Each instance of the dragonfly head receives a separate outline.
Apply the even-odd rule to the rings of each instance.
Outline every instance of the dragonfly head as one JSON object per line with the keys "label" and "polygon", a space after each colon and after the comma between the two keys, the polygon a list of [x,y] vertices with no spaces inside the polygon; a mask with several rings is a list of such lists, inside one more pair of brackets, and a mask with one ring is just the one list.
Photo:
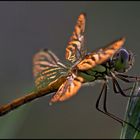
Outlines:
{"label": "dragonfly head", "polygon": [[132,66],[134,62],[134,57],[132,53],[123,48],[121,48],[113,57],[112,59],[114,60],[111,62],[115,63],[113,64],[115,69],[115,71],[120,72],[125,72],[129,70]]}

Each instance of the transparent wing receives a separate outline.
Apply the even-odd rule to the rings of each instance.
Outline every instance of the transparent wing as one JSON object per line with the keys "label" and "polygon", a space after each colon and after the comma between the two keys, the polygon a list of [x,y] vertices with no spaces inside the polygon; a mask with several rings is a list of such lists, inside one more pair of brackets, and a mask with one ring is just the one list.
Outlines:
{"label": "transparent wing", "polygon": [[65,58],[69,61],[73,63],[75,62],[85,55],[86,51],[84,47],[84,37],[85,27],[86,17],[85,13],[81,13],[78,18],[76,23],[74,31],[71,37],[67,47],[66,50]]}
{"label": "transparent wing", "polygon": [[66,73],[66,68],[64,64],[63,66],[63,64],[59,62],[59,60],[55,54],[49,50],[45,49],[41,50],[37,53],[34,55],[33,60],[33,74],[35,78],[35,84],[38,89],[39,89],[46,86],[50,83],[55,80],[61,76]]}
{"label": "transparent wing", "polygon": [[99,64],[100,64],[106,61],[114,55],[123,45],[125,41],[125,38],[122,38],[118,40],[113,42],[113,43],[110,44],[105,47],[91,53],[87,54],[83,60],[79,63],[78,63],[76,67],[78,68],[76,69],[83,70],[87,70],[92,68]]}
{"label": "transparent wing", "polygon": [[83,79],[82,77],[77,77],[73,78],[71,75],[60,87],[56,93],[52,98],[50,102],[51,103],[57,102],[59,101],[63,101],[68,99],[76,94],[82,85]]}
{"label": "transparent wing", "polygon": [[59,60],[55,54],[49,50],[45,49],[43,49],[41,50],[34,55],[33,60],[33,75],[35,76],[40,72],[46,69],[47,68],[51,67],[52,66],[56,66],[58,61],[59,61]]}

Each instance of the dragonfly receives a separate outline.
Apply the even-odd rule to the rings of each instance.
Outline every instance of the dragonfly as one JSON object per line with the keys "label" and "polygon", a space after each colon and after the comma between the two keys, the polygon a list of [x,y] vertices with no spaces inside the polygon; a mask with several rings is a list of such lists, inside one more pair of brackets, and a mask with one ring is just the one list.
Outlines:
{"label": "dragonfly", "polygon": [[[134,55],[130,51],[126,50],[123,46],[125,42],[125,37],[120,38],[110,43],[105,46],[93,51],[88,53],[86,48],[84,44],[86,17],[86,13],[81,13],[78,17],[74,30],[66,48],[65,59],[66,59],[63,64],[59,59],[53,52],[48,49],[43,49],[36,53],[33,57],[33,75],[35,79],[35,85],[36,89],[30,93],[22,97],[16,99],[7,104],[0,107],[0,116],[1,116],[20,106],[24,104],[40,97],[54,93],[50,101],[50,105],[57,102],[61,102],[69,99],[73,96],[77,94],[79,90],[84,84],[91,83],[97,81],[101,81],[102,85],[102,89],[97,100],[96,105],[96,109],[101,112],[109,116],[117,121],[123,125],[124,122],[134,127],[133,125],[108,112],[106,104],[107,100],[108,86],[108,81],[110,80],[112,81],[114,93],[120,94],[126,97],[131,97],[125,92],[131,88],[122,89],[117,80],[117,78],[127,83],[134,83],[140,81],[140,77],[123,74],[131,69],[134,63]],[[101,97],[104,95],[103,105],[103,109],[100,108]]]}

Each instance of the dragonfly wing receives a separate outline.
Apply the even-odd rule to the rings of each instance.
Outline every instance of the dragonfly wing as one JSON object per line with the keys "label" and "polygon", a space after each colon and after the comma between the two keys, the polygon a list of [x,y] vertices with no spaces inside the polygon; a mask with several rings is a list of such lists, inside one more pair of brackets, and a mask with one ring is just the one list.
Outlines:
{"label": "dragonfly wing", "polygon": [[67,47],[66,50],[65,58],[69,61],[71,61],[73,63],[83,56],[84,56],[86,52],[84,46],[84,35],[85,27],[86,17],[85,13],[81,13],[78,18],[76,23],[74,31],[71,37]]}
{"label": "dragonfly wing", "polygon": [[58,61],[59,61],[59,60],[55,54],[49,50],[45,49],[43,49],[41,50],[34,55],[33,60],[33,75],[35,76],[40,72],[44,70],[49,67],[54,66],[56,66]]}
{"label": "dragonfly wing", "polygon": [[33,74],[35,78],[35,84],[37,88],[37,89],[41,89],[42,87],[46,86],[50,83],[54,81],[66,72],[65,66],[61,63],[60,64],[59,60],[55,54],[49,50],[45,49],[44,49],[40,51],[34,55],[33,60]]}
{"label": "dragonfly wing", "polygon": [[82,85],[83,79],[82,77],[78,77],[72,78],[74,77],[69,77],[60,87],[56,93],[52,98],[50,102],[51,103],[57,102],[59,101],[63,101],[68,99],[76,94]]}
{"label": "dragonfly wing", "polygon": [[120,39],[116,41],[115,41],[109,45],[107,45],[107,47],[102,48],[97,51],[95,51],[85,56],[85,58],[79,63],[78,63],[76,67],[78,68],[76,69],[83,70],[87,70],[92,68],[99,64],[100,64],[106,61],[116,53],[123,45],[125,41],[125,38],[122,38]]}
{"label": "dragonfly wing", "polygon": [[66,74],[66,73],[65,69],[58,67],[49,67],[51,68],[47,68],[39,73],[38,74],[35,78],[35,84],[38,90],[39,89],[40,89],[47,86],[48,85],[52,82],[53,82],[59,78],[65,76]]}

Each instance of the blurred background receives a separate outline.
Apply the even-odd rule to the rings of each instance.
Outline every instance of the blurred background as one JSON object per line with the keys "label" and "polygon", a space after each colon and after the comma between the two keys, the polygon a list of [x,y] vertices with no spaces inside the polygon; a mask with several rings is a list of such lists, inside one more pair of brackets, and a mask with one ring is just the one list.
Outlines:
{"label": "blurred background", "polygon": [[[3,105],[16,98],[24,95],[34,88],[34,79],[32,75],[32,57],[40,48],[47,48],[51,50],[62,60],[64,60],[66,46],[74,28],[77,18],[81,12],[85,12],[87,15],[86,30],[86,44],[85,44],[89,51],[92,51],[109,43],[123,36],[126,37],[125,47],[133,52],[135,56],[135,63],[132,70],[128,74],[140,75],[139,69],[140,51],[140,2],[95,2],[81,2],[56,2],[52,1],[48,2],[41,2],[11,1],[3,2],[1,0],[0,5],[0,82],[0,105]],[[46,96],[27,104],[15,110],[0,118],[0,138],[89,138],[119,138],[121,130],[121,125],[117,122],[101,113],[96,110],[95,104],[100,92],[101,87],[101,83],[98,83],[92,86],[85,86],[81,88],[77,95],[67,101],[50,106],[49,105],[50,96]],[[125,98],[120,95],[113,94],[111,82],[110,84],[108,101],[107,103],[109,111],[122,118],[123,118],[127,101],[127,98]]]}

